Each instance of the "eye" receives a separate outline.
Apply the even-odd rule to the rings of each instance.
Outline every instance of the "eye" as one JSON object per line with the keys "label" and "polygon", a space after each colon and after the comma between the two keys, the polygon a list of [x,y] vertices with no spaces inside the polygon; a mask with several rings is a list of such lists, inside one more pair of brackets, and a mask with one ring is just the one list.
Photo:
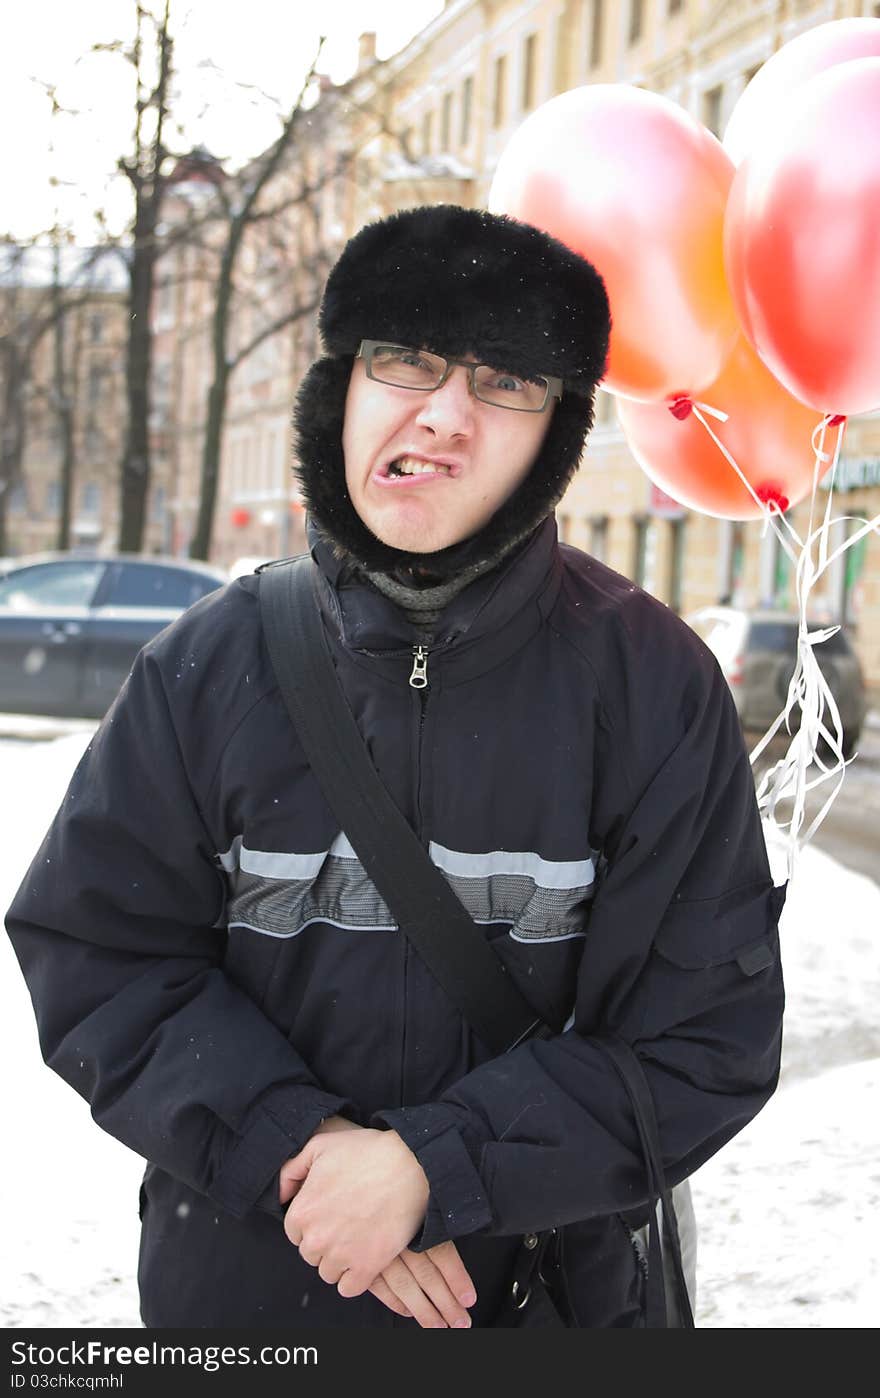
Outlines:
{"label": "eye", "polygon": [[523,391],[526,387],[525,381],[512,374],[497,371],[491,375],[488,382],[491,387],[503,392],[518,393]]}
{"label": "eye", "polygon": [[415,368],[430,368],[427,362],[419,352],[413,349],[400,348],[393,353],[393,358],[405,366]]}

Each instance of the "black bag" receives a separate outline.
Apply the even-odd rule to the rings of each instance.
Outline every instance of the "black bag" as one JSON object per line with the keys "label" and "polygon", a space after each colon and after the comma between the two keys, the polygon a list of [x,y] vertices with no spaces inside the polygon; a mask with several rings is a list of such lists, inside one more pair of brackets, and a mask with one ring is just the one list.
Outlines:
{"label": "black bag", "polygon": [[[489,1049],[500,1054],[531,1037],[560,1033],[562,1023],[546,1024],[529,1005],[384,788],[372,764],[341,689],[330,657],[315,591],[316,571],[309,555],[260,567],[262,624],[272,666],[310,766],[363,867],[432,973]],[[668,1327],[659,1215],[674,1278],[682,1327],[694,1326],[683,1272],[674,1210],[664,1176],[651,1094],[642,1066],[630,1046],[614,1035],[600,1035],[590,1039],[609,1056],[630,1097],[646,1167],[650,1206],[644,1322],[649,1327]],[[566,1228],[525,1234],[515,1259],[510,1287],[492,1326],[507,1328],[571,1328],[580,1324],[567,1289],[564,1252]],[[626,1228],[626,1220],[595,1220],[597,1226]]]}

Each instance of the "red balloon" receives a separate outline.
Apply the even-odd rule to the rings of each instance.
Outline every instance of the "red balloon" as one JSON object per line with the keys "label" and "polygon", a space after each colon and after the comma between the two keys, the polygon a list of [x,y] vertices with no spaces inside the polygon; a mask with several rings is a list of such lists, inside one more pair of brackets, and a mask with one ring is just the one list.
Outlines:
{"label": "red balloon", "polygon": [[603,385],[611,391],[649,402],[698,392],[716,378],[738,332],[723,266],[723,221],[734,167],[714,135],[669,99],[625,84],[597,84],[564,93],[541,106],[518,128],[503,152],[490,190],[489,207],[544,229],[593,262],[605,280],[612,316],[609,368]]}
{"label": "red balloon", "polygon": [[760,145],[777,122],[784,118],[792,95],[814,76],[838,64],[863,57],[880,57],[880,18],[850,18],[826,23],[810,29],[787,43],[765,62],[747,86],[733,110],[723,137],[724,148],[737,166],[751,150]]}
{"label": "red balloon", "polygon": [[[783,511],[811,493],[815,459],[811,443],[812,433],[819,420],[816,413],[795,400],[770,374],[743,337],[739,339],[718,380],[704,393],[705,403],[729,415],[725,423],[707,415],[709,426],[729,452],[764,505],[774,504]],[[764,513],[685,399],[680,405],[645,404],[619,399],[617,405],[618,416],[633,454],[650,479],[678,501],[707,515],[740,521],[759,517]]]}
{"label": "red balloon", "polygon": [[743,329],[765,364],[793,395],[822,413],[852,415],[880,408],[880,57],[840,64],[810,80],[792,100],[786,118],[740,166],[731,191],[725,224],[725,257],[731,289]]}

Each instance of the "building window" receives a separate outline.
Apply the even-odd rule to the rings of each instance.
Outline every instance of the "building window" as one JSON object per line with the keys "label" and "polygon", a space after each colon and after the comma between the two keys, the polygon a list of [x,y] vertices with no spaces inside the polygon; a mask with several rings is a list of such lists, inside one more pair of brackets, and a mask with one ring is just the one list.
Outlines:
{"label": "building window", "polygon": [[570,542],[571,534],[571,520],[569,516],[565,515],[558,515],[558,534],[560,542],[565,543]]}
{"label": "building window", "polygon": [[593,0],[592,7],[589,52],[589,68],[596,68],[601,64],[602,48],[603,10],[603,0]]}
{"label": "building window", "polygon": [[668,0],[668,14],[672,15],[679,12],[682,8],[682,0]]}
{"label": "building window", "polygon": [[59,480],[48,481],[46,488],[46,512],[49,517],[56,517],[60,514],[61,500],[61,489]]}
{"label": "building window", "polygon": [[89,407],[95,407],[99,403],[104,385],[104,366],[95,362],[89,365],[87,391],[87,403]]}
{"label": "building window", "polygon": [[537,59],[537,34],[532,33],[525,38],[522,50],[522,71],[521,104],[523,111],[529,111],[535,104]]}
{"label": "building window", "polygon": [[505,120],[506,88],[506,70],[507,64],[506,55],[501,55],[496,58],[494,66],[493,101],[493,126],[496,130],[503,125]]}
{"label": "building window", "polygon": [[81,513],[92,517],[100,515],[101,501],[101,485],[97,482],[88,482],[83,486],[81,501]]}
{"label": "building window", "polygon": [[462,90],[461,122],[460,137],[462,147],[467,147],[470,141],[471,133],[471,122],[473,99],[473,77],[469,76],[464,79]]}
{"label": "building window", "polygon": [[644,9],[643,0],[630,0],[628,41],[631,46],[641,40],[643,29]]}
{"label": "building window", "polygon": [[734,606],[740,600],[745,568],[745,537],[743,523],[734,521],[729,521],[721,526],[723,532],[720,542],[720,557],[721,569],[719,579],[719,604],[723,606]]}
{"label": "building window", "polygon": [[607,558],[608,536],[608,516],[594,516],[590,521],[590,534],[589,553],[600,562],[605,562]]}
{"label": "building window", "polygon": [[668,521],[671,535],[670,543],[668,593],[668,606],[679,614],[682,609],[682,597],[684,562],[684,552],[686,517]]}
{"label": "building window", "polygon": [[89,330],[91,343],[99,343],[103,339],[104,323],[103,316],[99,314],[93,314],[90,319],[90,326]]}
{"label": "building window", "polygon": [[723,96],[723,86],[717,86],[704,92],[702,101],[703,111],[703,123],[714,135],[720,136],[721,117]]}
{"label": "building window", "polygon": [[167,512],[167,494],[165,486],[159,485],[154,487],[151,493],[151,506],[150,513],[152,521],[156,524],[161,525],[165,520]]}
{"label": "building window", "polygon": [[453,95],[451,92],[444,94],[441,111],[441,150],[446,152],[452,149],[452,129]]}
{"label": "building window", "polygon": [[9,511],[13,514],[19,515],[27,513],[28,505],[27,490],[24,482],[18,482],[11,489],[9,501]]}
{"label": "building window", "polygon": [[433,141],[433,111],[427,111],[422,118],[422,155],[430,155]]}
{"label": "building window", "polygon": [[765,536],[761,544],[760,571],[760,601],[763,606],[776,607],[787,610],[792,600],[792,574],[787,554],[780,541],[779,535],[775,529]]}

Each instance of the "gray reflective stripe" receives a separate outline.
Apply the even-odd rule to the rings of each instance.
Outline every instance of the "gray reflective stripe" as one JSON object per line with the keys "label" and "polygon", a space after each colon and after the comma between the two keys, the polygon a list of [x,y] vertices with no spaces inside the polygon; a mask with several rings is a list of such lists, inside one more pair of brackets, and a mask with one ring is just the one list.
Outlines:
{"label": "gray reflective stripe", "polygon": [[307,927],[317,924],[331,925],[345,931],[379,931],[398,932],[397,924],[390,924],[384,925],[374,924],[366,928],[360,925],[350,924],[334,921],[329,918],[321,916],[312,918],[289,931],[272,931],[264,927],[243,921],[232,921],[228,924],[229,930],[239,928],[255,932],[261,935],[283,940],[295,937]]}
{"label": "gray reflective stripe", "polygon": [[312,854],[301,854],[252,850],[243,845],[241,837],[237,837],[228,851],[217,856],[220,866],[231,874],[237,870],[271,879],[287,879],[299,881],[316,878],[328,857],[357,860],[356,853],[344,833],[340,832],[329,849]]}
{"label": "gray reflective stripe", "polygon": [[[525,933],[519,933],[515,927],[510,930],[509,935],[513,940],[523,943],[533,943],[538,940],[543,944],[551,942],[565,941],[586,936],[586,930],[582,929],[556,934],[552,932],[532,931]],[[474,921],[482,922],[478,918]]]}
{"label": "gray reflective stripe", "polygon": [[471,854],[455,851],[431,841],[429,851],[432,861],[446,873],[462,878],[485,879],[497,876],[517,876],[529,878],[538,886],[548,890],[579,889],[591,885],[595,876],[595,859],[591,857],[576,861],[548,861],[534,852],[494,851],[478,854]]}
{"label": "gray reflective stripe", "polygon": [[[228,924],[280,938],[292,937],[305,926],[322,921],[346,930],[393,930],[398,924],[344,835],[341,831],[327,850],[305,854],[252,850],[237,837],[228,850],[215,858],[229,878]],[[593,896],[595,865],[592,857],[576,861],[549,861],[532,852],[499,851],[477,854],[457,852],[432,842],[429,853],[470,916],[479,924],[508,923],[510,936],[519,943],[559,942],[584,936],[588,904]]]}

